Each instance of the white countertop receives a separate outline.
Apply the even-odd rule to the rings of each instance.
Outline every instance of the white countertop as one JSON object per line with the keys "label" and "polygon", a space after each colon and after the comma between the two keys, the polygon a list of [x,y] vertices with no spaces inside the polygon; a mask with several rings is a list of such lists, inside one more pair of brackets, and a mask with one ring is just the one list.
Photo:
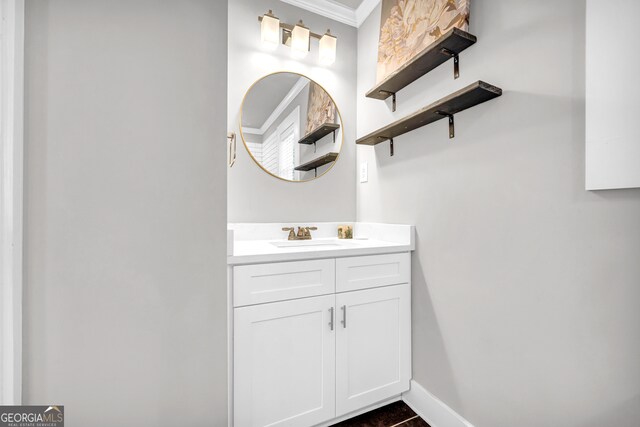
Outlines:
{"label": "white countertop", "polygon": [[[227,263],[233,265],[276,262],[312,259],[381,254],[403,252],[414,250],[414,227],[406,225],[397,225],[366,223],[344,223],[306,223],[301,226],[317,226],[318,230],[312,233],[314,239],[302,241],[288,241],[280,228],[290,225],[277,223],[267,224],[229,224],[230,235],[228,241],[230,246]],[[337,224],[343,224],[354,225],[354,239],[339,239],[330,236],[337,234]],[[290,247],[278,247],[283,245],[295,245]]]}

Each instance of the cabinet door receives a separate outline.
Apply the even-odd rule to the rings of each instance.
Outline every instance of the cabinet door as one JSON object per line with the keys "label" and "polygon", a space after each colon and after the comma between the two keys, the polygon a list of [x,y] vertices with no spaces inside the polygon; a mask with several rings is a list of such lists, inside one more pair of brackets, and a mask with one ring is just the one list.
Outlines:
{"label": "cabinet door", "polygon": [[331,295],[238,308],[234,310],[234,425],[238,427],[289,426],[311,426],[335,417],[335,331],[331,327],[335,296]]}
{"label": "cabinet door", "polygon": [[348,292],[336,295],[337,324],[336,329],[336,409],[339,416],[396,395],[408,390],[411,374],[411,323],[410,288],[409,283],[367,290]]}

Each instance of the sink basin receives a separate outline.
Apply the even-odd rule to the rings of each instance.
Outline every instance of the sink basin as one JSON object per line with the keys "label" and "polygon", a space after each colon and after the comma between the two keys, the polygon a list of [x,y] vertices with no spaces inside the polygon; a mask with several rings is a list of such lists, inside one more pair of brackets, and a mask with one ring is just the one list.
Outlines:
{"label": "sink basin", "polygon": [[281,241],[269,242],[273,245],[279,248],[304,247],[335,247],[342,246],[341,242],[333,241],[311,240],[293,240],[291,241]]}

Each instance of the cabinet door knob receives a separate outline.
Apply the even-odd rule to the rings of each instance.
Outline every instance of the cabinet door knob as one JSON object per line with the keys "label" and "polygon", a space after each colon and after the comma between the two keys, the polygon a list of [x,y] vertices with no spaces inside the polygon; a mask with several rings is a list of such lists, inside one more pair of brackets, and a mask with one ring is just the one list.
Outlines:
{"label": "cabinet door knob", "polygon": [[343,319],[341,322],[343,326],[343,328],[346,328],[347,326],[347,312],[346,305],[343,305],[341,308],[343,312]]}
{"label": "cabinet door knob", "polygon": [[330,314],[330,323],[329,321],[330,330],[333,331],[334,329],[334,309],[332,306],[329,310]]}

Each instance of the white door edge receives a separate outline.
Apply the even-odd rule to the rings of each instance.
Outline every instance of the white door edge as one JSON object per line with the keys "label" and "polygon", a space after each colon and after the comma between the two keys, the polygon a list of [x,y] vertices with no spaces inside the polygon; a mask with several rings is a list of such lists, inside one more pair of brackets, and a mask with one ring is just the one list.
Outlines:
{"label": "white door edge", "polygon": [[23,91],[24,69],[23,63],[24,49],[24,0],[0,0],[0,149],[2,154],[0,158],[0,311],[1,324],[0,333],[0,405],[16,405],[21,403],[22,385],[22,237],[23,191]]}

